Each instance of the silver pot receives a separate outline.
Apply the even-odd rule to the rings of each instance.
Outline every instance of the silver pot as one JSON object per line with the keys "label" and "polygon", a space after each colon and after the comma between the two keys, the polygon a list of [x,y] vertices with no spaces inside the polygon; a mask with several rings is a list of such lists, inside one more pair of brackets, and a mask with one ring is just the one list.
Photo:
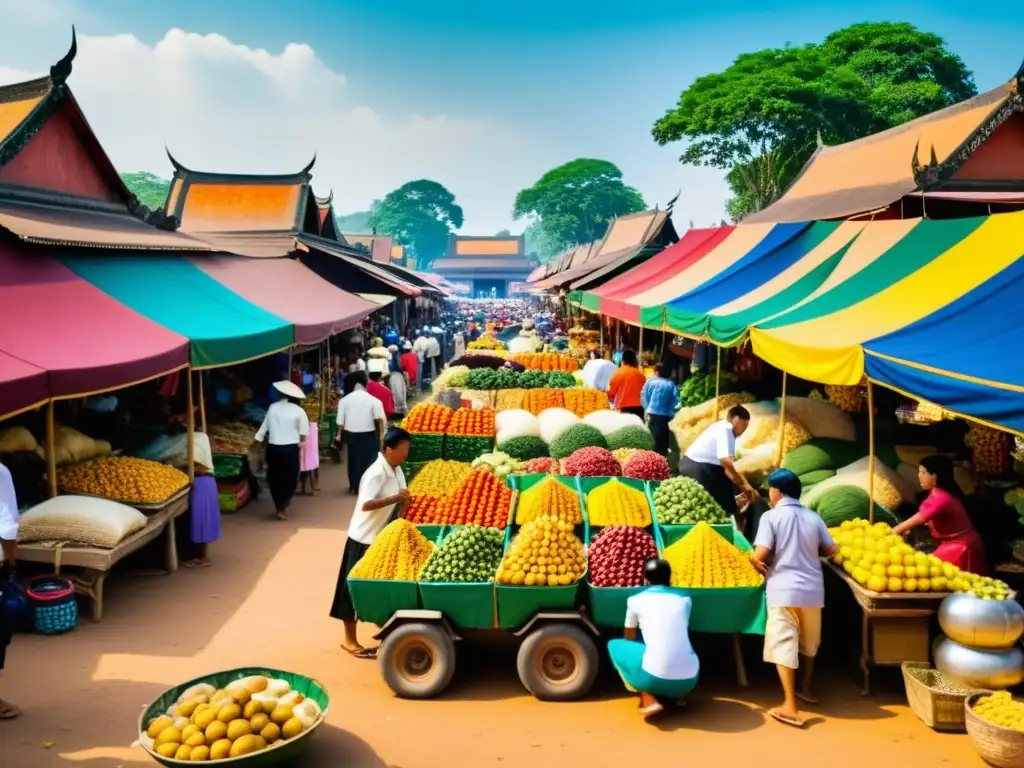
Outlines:
{"label": "silver pot", "polygon": [[943,632],[951,639],[963,645],[979,649],[1004,649],[1012,647],[1024,633],[1024,609],[1014,600],[991,601],[981,599],[969,593],[954,593],[943,600],[939,608],[938,619]]}
{"label": "silver pot", "polygon": [[967,647],[941,635],[934,644],[933,651],[936,668],[949,679],[963,688],[972,689],[999,690],[1010,688],[1024,681],[1024,652],[1017,646],[1002,650],[982,650]]}

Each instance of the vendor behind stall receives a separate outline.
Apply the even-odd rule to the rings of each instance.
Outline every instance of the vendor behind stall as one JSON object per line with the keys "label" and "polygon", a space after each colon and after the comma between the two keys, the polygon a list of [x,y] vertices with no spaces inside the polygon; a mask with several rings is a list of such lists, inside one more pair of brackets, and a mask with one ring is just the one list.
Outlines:
{"label": "vendor behind stall", "polygon": [[344,549],[330,616],[344,623],[343,650],[358,658],[373,658],[376,650],[365,648],[358,642],[356,616],[347,582],[349,574],[387,524],[410,498],[401,466],[408,457],[411,440],[410,434],[402,428],[390,427],[384,437],[382,451],[376,455],[376,459],[363,475],[359,483],[356,505],[348,530],[348,536]]}
{"label": "vendor behind stall", "polygon": [[[0,463],[0,676],[4,669],[7,648],[11,641],[12,629],[9,625],[6,611],[4,607],[2,589],[9,578],[13,578],[18,535],[19,515],[12,477],[7,467]],[[0,720],[16,718],[20,713],[19,708],[9,702],[0,699]]]}
{"label": "vendor behind stall", "polygon": [[692,478],[702,485],[727,514],[735,516],[738,512],[735,496],[737,490],[747,496],[752,503],[760,496],[734,467],[736,438],[742,435],[750,424],[750,414],[743,406],[737,405],[728,410],[726,419],[712,424],[693,441],[680,461],[679,470],[680,475]]}
{"label": "vendor behind stall", "polygon": [[[641,713],[646,720],[664,710],[661,700],[679,703],[697,686],[700,662],[691,647],[688,632],[693,600],[682,592],[670,589],[671,567],[665,560],[652,558],[644,565],[645,579],[650,587],[627,599],[624,639],[611,640],[608,645],[610,659],[627,687],[640,695]],[[643,642],[636,640],[638,631],[642,632]]]}
{"label": "vendor behind stall", "polygon": [[221,536],[221,524],[217,484],[214,475],[211,444],[207,434],[196,431],[193,435],[193,455],[194,477],[190,497],[190,538],[197,551],[196,557],[181,564],[185,567],[190,568],[208,567],[211,563],[208,553],[208,545],[218,540]]}
{"label": "vendor behind stall", "polygon": [[299,405],[305,398],[303,391],[290,381],[277,381],[273,387],[284,397],[268,407],[266,416],[254,439],[258,443],[267,440],[266,455],[268,482],[278,518],[282,520],[287,519],[286,511],[297,489],[301,460],[300,452],[309,429],[308,415]]}
{"label": "vendor behind stall", "polygon": [[919,526],[927,524],[931,537],[939,543],[933,554],[940,559],[968,572],[983,575],[988,571],[982,539],[972,524],[963,505],[964,494],[955,479],[952,461],[947,456],[933,455],[924,458],[919,466],[918,476],[922,489],[929,493],[916,514],[893,528],[892,533],[902,535]]}

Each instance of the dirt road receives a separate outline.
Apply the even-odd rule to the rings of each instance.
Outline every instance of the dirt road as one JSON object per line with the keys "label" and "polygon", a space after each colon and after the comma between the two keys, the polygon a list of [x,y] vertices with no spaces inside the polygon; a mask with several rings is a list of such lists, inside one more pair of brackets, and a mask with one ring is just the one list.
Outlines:
{"label": "dirt road", "polygon": [[140,748],[132,748],[139,711],[165,688],[210,671],[245,665],[266,665],[301,672],[321,680],[333,698],[327,723],[315,737],[301,766],[349,768],[484,766],[519,768],[571,765],[754,765],[765,768],[813,765],[817,768],[914,768],[918,766],[983,766],[966,735],[936,735],[909,712],[896,674],[882,679],[881,694],[860,698],[850,669],[837,670],[821,681],[822,719],[801,733],[767,719],[765,710],[779,699],[773,673],[760,662],[756,641],[747,652],[752,687],[742,690],[734,681],[728,654],[702,651],[703,679],[689,707],[652,726],[641,723],[635,703],[606,670],[588,701],[568,704],[542,704],[526,694],[516,678],[513,651],[465,653],[453,685],[440,701],[416,702],[395,699],[380,678],[375,662],[352,659],[339,652],[340,626],[327,616],[353,499],[342,492],[344,472],[336,466],[324,469],[324,491],[314,499],[298,498],[287,522],[271,520],[267,500],[225,519],[223,540],[212,547],[213,567],[161,577],[116,572],[107,582],[107,616],[99,625],[84,618],[75,632],[57,637],[17,635],[8,655],[8,669],[0,682],[0,695],[19,703],[26,712],[18,721],[0,722],[0,765],[5,768],[106,767],[153,764]]}

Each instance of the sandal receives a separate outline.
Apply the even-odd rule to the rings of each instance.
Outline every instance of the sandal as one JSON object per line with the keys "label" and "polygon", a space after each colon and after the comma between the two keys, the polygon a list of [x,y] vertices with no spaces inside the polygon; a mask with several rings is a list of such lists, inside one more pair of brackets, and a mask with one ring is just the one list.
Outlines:
{"label": "sandal", "polygon": [[21,710],[13,704],[4,700],[0,699],[0,720],[7,719],[12,719],[16,718],[21,714]]}
{"label": "sandal", "polygon": [[772,718],[781,723],[789,726],[802,729],[806,721],[798,716],[793,716],[785,714],[776,709],[771,709],[768,713]]}
{"label": "sandal", "polygon": [[376,649],[372,649],[361,647],[358,649],[354,649],[341,646],[342,650],[354,658],[363,659],[375,659],[377,654]]}
{"label": "sandal", "polygon": [[661,703],[656,700],[654,702],[645,707],[641,707],[641,713],[645,721],[649,720],[663,711],[664,707]]}
{"label": "sandal", "polygon": [[796,696],[799,700],[807,704],[812,705],[816,705],[820,703],[819,699],[812,694],[808,693],[797,693]]}

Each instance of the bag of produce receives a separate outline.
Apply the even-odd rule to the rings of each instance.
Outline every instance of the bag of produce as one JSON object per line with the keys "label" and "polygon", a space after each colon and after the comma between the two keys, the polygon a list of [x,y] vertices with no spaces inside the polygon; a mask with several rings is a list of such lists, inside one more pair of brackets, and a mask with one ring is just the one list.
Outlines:
{"label": "bag of produce", "polygon": [[[817,503],[817,512],[828,528],[835,527],[848,520],[861,519],[868,519],[870,514],[870,498],[865,490],[858,487],[848,486],[839,486],[831,489],[822,494]],[[898,522],[895,517],[882,506],[875,505],[875,522],[884,522],[894,526]]]}
{"label": "bag of produce", "polygon": [[[832,403],[810,398],[787,396],[786,401],[786,410],[787,420],[792,416],[808,431],[813,438],[830,438],[851,441],[856,440],[856,430],[854,422],[848,414]],[[781,403],[781,397],[775,401]]]}
{"label": "bag of produce", "polygon": [[580,423],[579,417],[571,411],[563,408],[549,408],[541,413],[538,417],[540,438],[546,443],[550,444],[568,429]]}
{"label": "bag of produce", "polygon": [[[805,506],[816,510],[820,500],[830,489],[846,486],[862,489],[867,494],[869,476],[868,467],[869,457],[865,457],[838,470],[835,476],[817,484],[802,495],[801,501]],[[879,461],[875,461],[873,494],[875,502],[895,511],[903,502],[913,502],[916,493],[898,474]]]}
{"label": "bag of produce", "polygon": [[38,446],[37,441],[28,429],[22,426],[16,426],[0,430],[0,453],[34,452]]}
{"label": "bag of produce", "polygon": [[62,425],[57,425],[55,430],[54,445],[58,465],[84,461],[97,457],[110,455],[112,449],[109,442],[101,440],[95,440],[72,428]]}
{"label": "bag of produce", "polygon": [[851,464],[866,455],[866,449],[854,442],[829,438],[813,438],[807,442],[785,453],[782,460],[781,466],[792,471],[799,476],[812,472],[825,469],[834,470]]}
{"label": "bag of produce", "polygon": [[[777,445],[781,416],[779,405],[773,401],[762,401],[749,404],[746,407],[752,417],[745,433],[736,439],[736,451],[746,451],[766,444]],[[806,442],[811,438],[810,434],[798,420],[787,412],[784,430],[783,455]]]}
{"label": "bag of produce", "polygon": [[723,395],[718,399],[719,407],[716,414],[714,399],[710,400],[700,405],[680,409],[670,423],[670,427],[677,441],[680,451],[685,452],[692,442],[709,426],[714,422],[724,417],[729,409],[735,405],[753,402],[753,396],[745,393]]}
{"label": "bag of produce", "polygon": [[129,535],[145,527],[148,519],[141,512],[127,505],[105,499],[68,495],[64,495],[46,500],[20,515],[18,534],[19,542],[51,541],[76,543],[99,548],[113,548]]}

